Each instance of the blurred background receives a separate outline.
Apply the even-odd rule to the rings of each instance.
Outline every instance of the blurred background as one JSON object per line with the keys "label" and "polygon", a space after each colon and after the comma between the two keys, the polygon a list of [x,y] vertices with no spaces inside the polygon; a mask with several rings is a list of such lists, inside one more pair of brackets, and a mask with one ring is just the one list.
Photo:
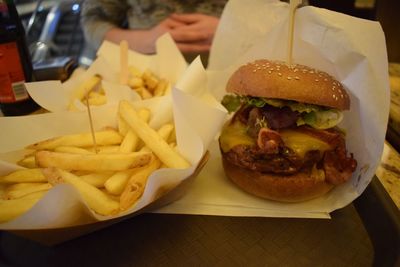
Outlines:
{"label": "blurred background", "polygon": [[[27,38],[33,61],[37,63],[46,59],[69,56],[81,65],[86,66],[91,64],[96,52],[86,45],[80,25],[79,17],[83,0],[16,0],[17,8],[26,29]],[[387,42],[389,61],[394,62],[400,62],[400,30],[397,26],[397,16],[400,12],[400,1],[396,0],[308,0],[308,3],[312,5],[325,8],[355,16],[371,20],[376,20],[380,22],[385,32]]]}

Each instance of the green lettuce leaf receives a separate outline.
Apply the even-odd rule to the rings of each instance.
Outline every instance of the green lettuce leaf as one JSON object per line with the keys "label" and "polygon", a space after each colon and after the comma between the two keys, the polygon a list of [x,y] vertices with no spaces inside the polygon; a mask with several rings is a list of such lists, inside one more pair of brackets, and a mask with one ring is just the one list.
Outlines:
{"label": "green lettuce leaf", "polygon": [[222,105],[227,109],[229,113],[234,112],[240,107],[242,103],[241,101],[241,97],[236,95],[225,95],[221,102]]}
{"label": "green lettuce leaf", "polygon": [[293,111],[300,113],[300,117],[297,121],[298,126],[306,124],[314,128],[319,129],[326,129],[331,128],[335,126],[340,123],[343,117],[342,112],[338,110],[311,104],[300,103],[295,101],[288,100],[274,99],[263,98],[259,97],[255,97],[232,95],[226,95],[221,103],[226,107],[229,112],[235,112],[242,104],[246,104],[252,106],[258,107],[260,108],[268,105],[280,108],[285,107],[289,107]]}

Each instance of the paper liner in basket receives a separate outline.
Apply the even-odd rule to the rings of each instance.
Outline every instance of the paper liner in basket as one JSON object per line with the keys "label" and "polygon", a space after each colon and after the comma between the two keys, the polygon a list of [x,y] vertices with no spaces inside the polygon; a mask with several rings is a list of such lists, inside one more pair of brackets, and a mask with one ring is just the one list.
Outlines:
{"label": "paper liner in basket", "polygon": [[[168,192],[202,167],[204,163],[204,158],[210,142],[214,139],[224,120],[226,112],[205,89],[205,84],[201,85],[191,80],[200,81],[206,77],[206,73],[199,59],[196,59],[187,70],[178,83],[179,89],[174,88],[171,95],[142,101],[131,102],[134,107],[146,107],[150,109],[153,115],[149,123],[155,129],[164,124],[173,120],[176,128],[178,150],[193,166],[187,169],[160,169],[151,174],[147,182],[145,190],[139,201],[131,208],[115,216],[101,216],[90,210],[78,192],[70,186],[65,184],[58,185],[51,189],[31,210],[12,221],[0,224],[0,229],[41,229],[60,228],[108,220],[139,212],[160,196],[160,192]],[[0,118],[0,123],[3,129],[0,134],[1,141],[0,168],[0,175],[4,175],[19,166],[11,165],[21,153],[21,149],[30,143],[56,136],[73,133],[89,132],[88,118],[86,112],[61,112],[19,117],[6,117]],[[99,129],[105,126],[116,126],[117,106],[106,106],[93,110],[92,115],[95,129]],[[203,127],[206,120],[208,127]]]}
{"label": "paper liner in basket", "polygon": [[[280,203],[257,198],[245,193],[232,184],[224,175],[217,141],[211,145],[211,157],[209,163],[195,181],[191,191],[178,201],[157,212],[241,216],[290,217],[324,218],[329,217],[329,213],[350,203],[361,194],[371,180],[379,163],[384,144],[389,108],[389,95],[388,66],[384,34],[378,22],[365,20],[318,8],[308,6],[297,9],[294,35],[293,62],[323,70],[337,78],[346,87],[351,99],[351,110],[344,112],[345,119],[339,126],[345,129],[347,147],[358,162],[358,166],[350,181],[337,187],[327,195],[311,201],[291,204]],[[240,66],[257,59],[286,60],[288,17],[288,4],[278,1],[259,0],[251,1],[230,0],[226,6],[221,18],[210,55],[208,69],[210,89],[219,100],[226,94],[225,89],[226,82],[232,73]]]}
{"label": "paper liner in basket", "polygon": [[[70,79],[63,83],[59,81],[45,81],[26,83],[27,89],[30,95],[40,106],[49,111],[54,112],[67,110],[72,94],[73,90],[90,77],[96,74],[102,76],[102,84],[107,100],[106,105],[115,105],[122,99],[134,101],[139,100],[141,97],[127,85],[122,85],[119,83],[120,61],[120,49],[118,45],[105,40],[97,52],[97,57],[93,62],[88,69],[82,72],[77,75],[73,75]],[[158,77],[166,79],[173,85],[177,82],[187,67],[186,61],[169,34],[165,34],[157,40],[156,45],[157,54],[151,55],[144,55],[131,50],[128,51],[128,65],[136,67],[140,71],[150,70]],[[81,102],[76,101],[75,105],[78,110],[85,110],[86,108]]]}

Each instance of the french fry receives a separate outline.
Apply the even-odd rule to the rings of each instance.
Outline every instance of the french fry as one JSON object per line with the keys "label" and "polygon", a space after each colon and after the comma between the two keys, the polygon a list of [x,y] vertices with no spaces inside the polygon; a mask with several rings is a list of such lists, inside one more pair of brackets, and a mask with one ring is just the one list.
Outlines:
{"label": "french fry", "polygon": [[126,85],[128,82],[128,74],[129,76],[128,69],[128,42],[125,40],[124,40],[120,42],[120,83],[124,85]]}
{"label": "french fry", "polygon": [[0,184],[0,199],[4,199],[4,195],[6,188],[6,184]]}
{"label": "french fry", "polygon": [[156,96],[160,96],[164,95],[165,92],[167,88],[168,84],[168,83],[165,79],[161,79],[155,88],[153,94],[156,98]]}
{"label": "french fry", "polygon": [[41,182],[45,182],[47,181],[41,170],[38,168],[34,168],[36,169],[23,169],[12,172],[7,175],[0,177],[0,184],[20,183]]}
{"label": "french fry", "polygon": [[91,151],[90,151],[84,148],[71,146],[62,146],[54,148],[54,152],[70,153],[77,154],[92,154],[95,152]]}
{"label": "french fry", "polygon": [[150,163],[139,170],[132,175],[122,193],[120,197],[120,209],[125,210],[132,206],[142,195],[144,191],[146,184],[148,178],[151,173],[158,169],[161,165],[160,159],[153,157]]}
{"label": "french fry", "polygon": [[169,136],[168,140],[166,141],[169,143],[175,142],[175,144],[177,140],[176,139],[176,129],[175,126]]}
{"label": "french fry", "polygon": [[34,155],[31,155],[27,156],[17,162],[18,165],[26,168],[35,168],[37,167]]}
{"label": "french fry", "polygon": [[114,172],[97,172],[95,173],[91,173],[79,176],[79,178],[86,182],[87,183],[92,185],[98,188],[100,188],[104,187],[105,182],[112,176]]}
{"label": "french fry", "polygon": [[88,97],[88,99],[89,105],[94,106],[98,106],[103,105],[107,103],[107,97],[103,94],[98,93],[100,92],[95,92],[91,91]]}
{"label": "french fry", "polygon": [[69,105],[68,108],[70,110],[76,110],[75,104],[75,100],[77,100],[82,101],[90,91],[91,91],[100,83],[101,79],[101,77],[97,75],[94,75],[87,79],[74,90],[70,99]]}
{"label": "french fry", "polygon": [[[139,138],[133,131],[129,129],[122,142],[120,146],[120,152],[123,153],[127,153],[135,151],[139,143]],[[147,108],[143,108],[138,111],[138,113],[139,117],[145,122],[147,123],[149,121],[150,117],[150,110],[146,109]]]}
{"label": "french fry", "polygon": [[142,99],[148,99],[152,97],[152,95],[150,91],[144,87],[139,87],[134,89],[136,90],[135,91],[140,95]]}
{"label": "french fry", "polygon": [[[93,145],[93,141],[91,133],[84,133],[80,134],[75,134],[62,136],[42,141],[28,146],[27,148],[37,150],[49,149],[50,150],[60,146],[88,147]],[[109,145],[120,144],[122,140],[122,136],[118,132],[114,130],[105,130],[96,132],[95,133],[97,145]]]}
{"label": "french fry", "polygon": [[[119,145],[116,145],[112,146],[98,146],[97,149],[97,153],[100,154],[112,154],[119,153],[119,149],[120,147]],[[93,151],[94,153],[94,148]]]}
{"label": "french fry", "polygon": [[137,111],[139,118],[140,116],[141,120],[147,123],[150,119],[151,115],[151,111],[147,108],[141,108]]}
{"label": "french fry", "polygon": [[130,128],[125,121],[120,115],[121,114],[117,114],[117,120],[118,132],[123,136],[125,136]]}
{"label": "french fry", "polygon": [[19,216],[31,209],[44,195],[47,191],[40,191],[25,196],[17,199],[5,200],[0,200],[0,222],[5,222],[14,219]]}
{"label": "french fry", "polygon": [[168,141],[168,140],[173,132],[174,132],[174,125],[172,124],[167,123],[160,127],[158,131],[157,132],[161,137],[163,140]]}
{"label": "french fry", "polygon": [[141,71],[134,66],[130,65],[132,66],[128,66],[128,71],[131,77],[132,76],[141,77],[142,74]]}
{"label": "french fry", "polygon": [[18,184],[13,184],[7,187],[4,193],[3,199],[9,199],[7,200],[20,198],[30,194],[33,193],[41,191],[48,191],[53,186],[49,183],[16,183]]}
{"label": "french fry", "polygon": [[134,76],[129,79],[128,84],[131,88],[136,88],[143,87],[144,85],[144,80],[139,77]]}
{"label": "french fry", "polygon": [[145,152],[136,152],[116,154],[99,154],[87,155],[79,154],[63,153],[48,151],[38,151],[35,155],[38,166],[46,168],[49,167],[55,167],[66,170],[76,170],[99,171],[116,171],[125,170],[131,168],[143,166],[149,162],[151,158],[151,153]]}
{"label": "french fry", "polygon": [[150,70],[145,70],[142,75],[142,79],[143,79],[146,86],[150,91],[153,91],[156,87],[159,81],[153,74]]}
{"label": "french fry", "polygon": [[[162,126],[161,126],[159,130],[157,132],[160,137],[164,140],[167,141],[169,138],[174,129],[174,126],[171,124],[166,124]],[[145,146],[139,151],[144,152],[151,152],[151,149],[149,147]]]}
{"label": "french fry", "polygon": [[156,155],[159,159],[169,167],[174,168],[181,169],[190,167],[189,162],[185,159],[178,153],[169,146],[167,142],[160,137],[158,133],[147,124],[141,120],[135,110],[128,102],[123,100],[124,101],[120,101],[119,110],[122,117],[127,123],[136,133],[144,142]]}
{"label": "french fry", "polygon": [[171,83],[168,82],[166,88],[164,92],[164,95],[169,95],[171,92],[172,88]]}
{"label": "french fry", "polygon": [[101,215],[110,215],[118,213],[119,209],[119,203],[106,194],[104,192],[80,179],[80,178],[69,172],[59,169],[54,168],[50,168],[45,170],[44,172],[47,177],[49,177],[49,180],[59,179],[63,182],[70,184],[79,191],[83,198],[91,209],[97,213]]}
{"label": "french fry", "polygon": [[138,137],[133,131],[129,130],[127,134],[125,136],[120,146],[119,151],[119,152],[123,153],[127,153],[135,151],[137,146],[139,142],[139,138]]}
{"label": "french fry", "polygon": [[132,174],[133,174],[134,170],[130,169],[131,170],[128,170],[117,172],[108,179],[104,184],[104,186],[108,192],[114,195],[120,195],[123,191],[128,181]]}

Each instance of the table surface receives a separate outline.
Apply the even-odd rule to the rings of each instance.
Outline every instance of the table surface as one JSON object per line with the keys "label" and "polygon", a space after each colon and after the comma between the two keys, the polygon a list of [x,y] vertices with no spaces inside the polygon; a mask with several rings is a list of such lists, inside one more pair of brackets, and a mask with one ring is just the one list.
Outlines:
{"label": "table surface", "polygon": [[[400,208],[400,156],[399,151],[395,150],[387,141],[385,145],[381,163],[376,173],[376,174],[380,181],[383,185],[398,208]],[[400,135],[400,64],[394,64],[394,63],[389,66],[390,79],[391,95],[391,102],[389,120],[389,126]]]}
{"label": "table surface", "polygon": [[4,231],[0,237],[0,259],[11,266],[192,266],[309,266],[371,266],[374,254],[371,241],[353,205],[333,212],[331,220],[323,219],[290,219],[276,218],[203,216],[187,215],[143,214],[96,232],[53,247],[47,247],[15,236]]}

